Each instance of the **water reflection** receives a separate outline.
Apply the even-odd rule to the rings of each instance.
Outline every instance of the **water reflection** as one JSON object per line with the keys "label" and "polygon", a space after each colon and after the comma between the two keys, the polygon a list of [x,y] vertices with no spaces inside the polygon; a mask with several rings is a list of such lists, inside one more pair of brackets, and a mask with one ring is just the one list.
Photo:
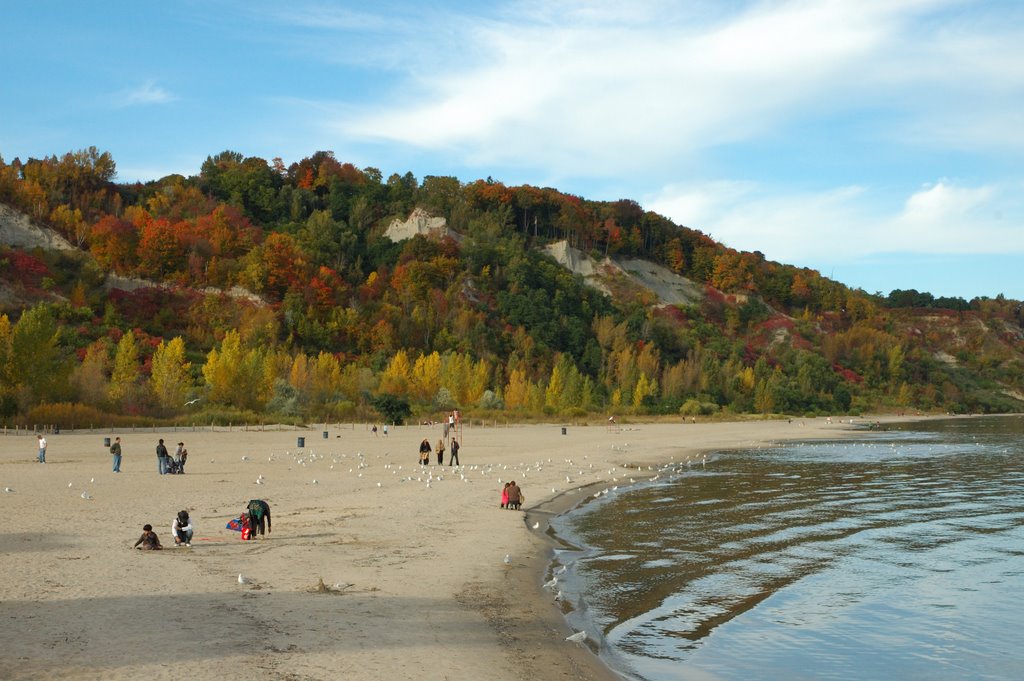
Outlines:
{"label": "water reflection", "polygon": [[705,468],[681,469],[670,479],[615,497],[559,521],[557,532],[592,549],[573,563],[567,587],[579,627],[598,628],[604,653],[627,674],[648,679],[1016,679],[1024,677],[1024,659],[1011,635],[1022,619],[1014,607],[1024,566],[1024,461],[1021,444],[1024,422],[1016,417],[950,421],[874,434],[864,441],[785,445],[762,450],[720,454]]}

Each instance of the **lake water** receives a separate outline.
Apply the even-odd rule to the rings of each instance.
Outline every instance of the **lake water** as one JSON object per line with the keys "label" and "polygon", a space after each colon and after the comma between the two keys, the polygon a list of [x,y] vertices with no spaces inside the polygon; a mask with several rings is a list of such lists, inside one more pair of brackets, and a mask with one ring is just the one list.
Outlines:
{"label": "lake water", "polygon": [[763,449],[709,454],[708,461],[664,470],[656,482],[611,492],[552,523],[559,536],[583,550],[559,551],[558,562],[569,567],[559,578],[571,625],[585,631],[604,659],[626,678],[652,681],[765,680],[972,680],[1015,681],[1024,678],[1024,651],[1019,634],[1024,618],[1024,418],[988,417],[909,424],[867,434],[860,440],[781,444]]}

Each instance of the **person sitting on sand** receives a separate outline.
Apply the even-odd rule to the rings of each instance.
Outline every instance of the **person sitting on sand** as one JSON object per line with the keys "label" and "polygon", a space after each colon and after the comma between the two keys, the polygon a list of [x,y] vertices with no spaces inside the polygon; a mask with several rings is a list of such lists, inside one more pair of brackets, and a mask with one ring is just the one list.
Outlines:
{"label": "person sitting on sand", "polygon": [[428,439],[424,438],[419,446],[420,462],[421,465],[429,465],[430,462],[431,446]]}
{"label": "person sitting on sand", "polygon": [[158,537],[152,530],[152,525],[146,523],[143,527],[143,533],[132,548],[139,548],[142,550],[159,550],[163,548]]}
{"label": "person sitting on sand", "polygon": [[507,508],[515,510],[519,509],[523,499],[522,492],[514,480],[509,483],[508,492],[508,499]]}
{"label": "person sitting on sand", "polygon": [[172,535],[177,546],[189,546],[194,532],[193,524],[187,511],[183,510],[178,512],[177,516],[172,522]]}

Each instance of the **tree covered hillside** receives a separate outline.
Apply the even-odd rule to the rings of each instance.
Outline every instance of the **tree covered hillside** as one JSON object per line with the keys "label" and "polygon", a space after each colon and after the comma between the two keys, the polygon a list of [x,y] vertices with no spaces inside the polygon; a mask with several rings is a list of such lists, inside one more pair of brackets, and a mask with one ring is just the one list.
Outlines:
{"label": "tree covered hillside", "polygon": [[[208,158],[194,177],[170,176],[145,184],[117,184],[111,156],[92,148],[60,156],[0,163],[0,201],[65,237],[71,250],[0,245],[0,419],[60,422],[124,415],[153,418],[248,416],[323,419],[452,409],[524,416],[560,416],[602,412],[647,414],[824,413],[872,410],[1017,411],[1024,401],[1024,334],[1020,302],[1003,299],[940,299],[915,291],[895,291],[886,298],[843,286],[810,270],[768,261],[759,253],[738,252],[626,200],[599,203],[546,188],[442,177],[384,176],[374,168],[359,169],[323,151],[291,165],[225,152]],[[649,259],[696,283],[703,294],[684,304],[663,304],[652,291],[610,280],[602,293],[543,253],[542,246],[563,240],[599,263],[628,257]],[[394,242],[384,234],[390,222],[407,218],[416,208],[445,219],[449,234]],[[184,405],[197,397],[205,411]]]}

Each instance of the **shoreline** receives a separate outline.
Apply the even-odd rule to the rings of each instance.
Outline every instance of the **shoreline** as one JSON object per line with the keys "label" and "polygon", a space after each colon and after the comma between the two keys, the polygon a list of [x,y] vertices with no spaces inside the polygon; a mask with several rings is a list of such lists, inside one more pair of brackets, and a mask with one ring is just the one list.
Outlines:
{"label": "shoreline", "polygon": [[[15,522],[0,545],[0,564],[8,578],[0,587],[4,610],[0,617],[0,663],[16,678],[179,678],[184,663],[194,681],[252,678],[327,679],[352,678],[516,680],[523,678],[621,680],[591,649],[564,640],[572,632],[551,596],[540,588],[559,540],[547,532],[546,519],[579,507],[587,485],[605,485],[608,471],[624,465],[651,467],[710,450],[764,445],[773,441],[857,436],[859,428],[804,418],[797,423],[767,421],[685,424],[634,424],[613,432],[603,426],[571,427],[565,436],[556,425],[471,428],[464,431],[461,468],[416,465],[416,446],[425,436],[435,443],[440,427],[404,426],[381,438],[353,427],[323,440],[307,431],[307,449],[296,449],[296,431],[213,433],[125,433],[123,473],[113,474],[99,433],[50,435],[46,466],[34,463],[34,437],[0,437],[0,489],[0,509]],[[149,553],[128,550],[144,522],[151,522],[167,547],[170,520],[179,508],[188,508],[198,523],[192,548]],[[251,498],[265,498],[273,509],[274,532],[262,541],[242,542],[223,526]],[[157,436],[185,441],[191,453],[185,476],[157,476],[153,450]],[[528,502],[521,514],[497,508],[500,479],[520,479]],[[902,422],[915,419],[886,417],[869,421]],[[236,582],[239,572],[251,580],[245,586]]]}

